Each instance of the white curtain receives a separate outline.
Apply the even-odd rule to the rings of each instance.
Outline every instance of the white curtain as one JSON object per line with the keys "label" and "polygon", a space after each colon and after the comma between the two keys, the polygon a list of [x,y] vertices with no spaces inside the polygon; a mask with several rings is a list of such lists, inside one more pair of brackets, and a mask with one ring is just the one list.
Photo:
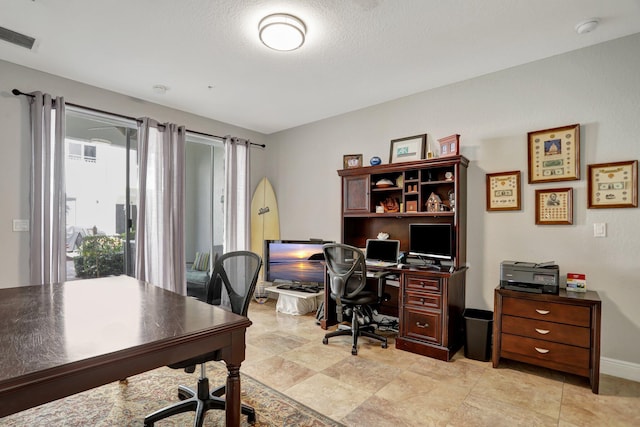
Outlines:
{"label": "white curtain", "polygon": [[66,204],[64,171],[65,133],[65,103],[62,97],[52,99],[51,95],[35,91],[30,98],[31,133],[32,141],[31,176],[30,241],[30,279],[32,284],[44,284],[66,281],[66,239],[65,224]]}
{"label": "white curtain", "polygon": [[250,219],[249,215],[250,197],[250,159],[250,142],[246,140],[227,136],[224,140],[225,154],[225,214],[224,241],[224,253],[239,250],[250,250]]}
{"label": "white curtain", "polygon": [[167,123],[161,125],[150,118],[142,118],[139,127],[138,156],[138,186],[139,192],[136,243],[136,278],[186,296],[184,231],[185,203],[185,127]]}

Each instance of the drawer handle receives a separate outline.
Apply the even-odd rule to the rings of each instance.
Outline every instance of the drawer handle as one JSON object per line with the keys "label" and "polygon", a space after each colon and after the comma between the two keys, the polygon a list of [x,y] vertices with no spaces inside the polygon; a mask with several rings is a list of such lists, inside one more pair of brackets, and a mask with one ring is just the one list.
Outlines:
{"label": "drawer handle", "polygon": [[535,347],[534,347],[536,351],[542,354],[545,354],[549,352],[551,350]]}
{"label": "drawer handle", "polygon": [[536,312],[542,315],[545,315],[551,313],[549,312],[551,311],[547,310],[536,309]]}
{"label": "drawer handle", "polygon": [[416,324],[417,327],[422,328],[428,328],[429,326],[429,324],[427,323],[421,324],[421,323],[417,321]]}
{"label": "drawer handle", "polygon": [[547,334],[551,331],[547,330],[546,330],[535,328],[536,332],[539,332],[537,333],[545,335]]}

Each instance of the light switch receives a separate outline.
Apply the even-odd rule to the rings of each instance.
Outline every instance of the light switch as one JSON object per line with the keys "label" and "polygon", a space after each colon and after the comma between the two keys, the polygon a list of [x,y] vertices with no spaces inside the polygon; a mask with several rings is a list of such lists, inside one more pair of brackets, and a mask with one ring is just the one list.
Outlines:
{"label": "light switch", "polygon": [[25,219],[13,219],[13,231],[16,232],[28,232],[29,230],[29,220]]}
{"label": "light switch", "polygon": [[606,223],[594,223],[594,237],[606,237]]}

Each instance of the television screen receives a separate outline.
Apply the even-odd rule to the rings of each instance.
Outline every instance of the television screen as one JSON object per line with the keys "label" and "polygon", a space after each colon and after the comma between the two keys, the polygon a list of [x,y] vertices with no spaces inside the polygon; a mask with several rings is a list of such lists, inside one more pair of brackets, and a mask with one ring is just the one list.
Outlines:
{"label": "television screen", "polygon": [[441,260],[452,260],[455,254],[453,244],[453,228],[451,224],[439,223],[432,223],[430,224],[410,224],[410,247],[409,254],[414,256],[430,258]]}
{"label": "television screen", "polygon": [[304,282],[324,284],[324,255],[322,249],[323,244],[330,242],[311,240],[307,241],[301,240],[266,240],[264,251],[265,280],[269,282],[281,281]]}

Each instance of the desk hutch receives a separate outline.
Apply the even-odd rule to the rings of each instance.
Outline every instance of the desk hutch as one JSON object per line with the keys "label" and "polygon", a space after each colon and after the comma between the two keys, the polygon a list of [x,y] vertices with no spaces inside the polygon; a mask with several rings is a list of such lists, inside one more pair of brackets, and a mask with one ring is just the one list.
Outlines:
{"label": "desk hutch", "polygon": [[[400,240],[400,251],[409,252],[409,225],[415,223],[448,223],[453,225],[455,254],[452,268],[423,268],[414,264],[402,269],[392,269],[399,279],[399,288],[396,296],[392,294],[392,302],[400,324],[396,348],[448,361],[464,342],[464,324],[466,260],[466,204],[468,160],[462,156],[451,156],[432,159],[339,170],[338,173],[342,180],[342,203],[341,230],[343,243],[364,248],[368,238],[375,238],[381,232],[388,233],[391,239]],[[324,328],[335,322],[332,302],[325,291],[325,316],[320,325]],[[395,201],[391,206],[400,206],[398,211],[376,212],[389,200]],[[436,211],[429,204],[429,198],[435,194],[442,202]],[[389,307],[382,307],[381,312],[389,315]],[[384,179],[387,185],[375,185]]]}

